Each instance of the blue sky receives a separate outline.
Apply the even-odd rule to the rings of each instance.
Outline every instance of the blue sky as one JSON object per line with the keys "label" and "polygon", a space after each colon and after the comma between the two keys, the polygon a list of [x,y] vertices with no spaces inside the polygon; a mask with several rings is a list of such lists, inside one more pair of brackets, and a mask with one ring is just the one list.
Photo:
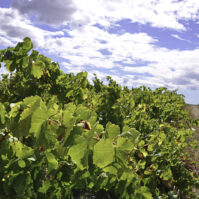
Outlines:
{"label": "blue sky", "polygon": [[[133,87],[144,85],[151,88],[166,87],[171,90],[178,89],[178,93],[185,95],[185,102],[193,104],[199,104],[199,1],[197,0],[92,0],[0,0],[0,48],[6,48],[9,46],[13,46],[27,36],[31,38],[34,44],[34,48],[44,55],[51,57],[53,61],[59,61],[62,71],[76,73],[82,71],[88,71],[88,77],[91,81],[95,72],[102,81],[108,75],[122,85]],[[5,69],[1,68],[0,73],[4,73]]]}

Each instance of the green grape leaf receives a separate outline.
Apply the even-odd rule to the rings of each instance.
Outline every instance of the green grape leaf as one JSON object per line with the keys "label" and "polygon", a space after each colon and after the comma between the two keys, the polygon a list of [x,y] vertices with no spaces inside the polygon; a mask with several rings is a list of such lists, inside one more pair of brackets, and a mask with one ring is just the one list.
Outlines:
{"label": "green grape leaf", "polygon": [[31,119],[31,124],[30,133],[34,133],[38,139],[39,135],[39,134],[41,130],[41,128],[44,123],[45,122],[46,122],[49,116],[45,106],[42,106],[41,104],[40,108],[36,109],[33,113]]}
{"label": "green grape leaf", "polygon": [[91,112],[91,116],[88,121],[91,125],[91,129],[92,128],[96,125],[97,117],[97,116],[96,112],[92,111],[94,112]]}
{"label": "green grape leaf", "polygon": [[82,170],[88,165],[86,164],[84,164],[83,159],[88,159],[84,156],[88,155],[87,143],[85,139],[83,137],[79,140],[77,140],[81,143],[80,144],[72,145],[69,150],[68,153],[68,155],[70,155],[72,160],[78,165],[76,166]]}
{"label": "green grape leaf", "polygon": [[132,141],[134,142],[132,143],[137,143],[139,139],[140,134],[139,130],[138,132],[135,128],[130,128],[129,130],[121,133],[120,135],[121,137],[125,137],[131,140]]}
{"label": "green grape leaf", "polygon": [[128,167],[128,162],[129,164],[128,159],[128,153],[127,152],[122,150],[116,149],[116,158],[117,162],[119,162],[123,164],[123,166]]}
{"label": "green grape leaf", "polygon": [[97,124],[95,128],[96,133],[98,133],[98,134],[104,131],[104,129],[103,125],[99,124]]}
{"label": "green grape leaf", "polygon": [[46,194],[48,190],[51,186],[51,182],[49,181],[45,181],[39,189],[39,193],[40,192],[44,194]]}
{"label": "green grape leaf", "polygon": [[30,38],[26,37],[27,38],[24,38],[23,42],[24,41],[22,46],[25,51],[26,49],[26,52],[28,52],[33,48],[33,44]]}
{"label": "green grape leaf", "polygon": [[64,111],[63,112],[63,116],[62,125],[64,125],[67,129],[71,129],[75,123],[76,119],[71,113],[70,111],[66,110]]}
{"label": "green grape leaf", "polygon": [[145,198],[143,199],[153,199],[152,194],[149,192],[144,192],[140,194]]}
{"label": "green grape leaf", "polygon": [[31,148],[22,144],[22,143],[18,141],[18,142],[13,143],[12,146],[13,150],[16,154],[16,156],[20,159],[25,159],[32,156],[34,154],[34,150]]}
{"label": "green grape leaf", "polygon": [[108,134],[108,137],[111,139],[115,138],[116,136],[120,135],[120,127],[114,124],[111,124],[109,121],[106,126],[106,130]]}
{"label": "green grape leaf", "polygon": [[15,121],[12,126],[11,129],[14,136],[20,138],[18,137],[27,136],[29,134],[30,124],[31,118],[27,118],[18,122]]}
{"label": "green grape leaf", "polygon": [[30,182],[30,175],[21,173],[21,174],[18,175],[14,178],[13,183],[14,184],[12,184],[17,193],[17,194],[21,199],[22,197],[22,195],[25,190],[29,184],[28,182]]}
{"label": "green grape leaf", "polygon": [[30,116],[36,109],[40,107],[41,99],[39,96],[31,96],[33,97],[28,97],[23,100],[23,104],[22,104],[24,107],[24,109],[20,116],[20,120],[23,120]]}
{"label": "green grape leaf", "polygon": [[48,165],[48,171],[51,172],[53,170],[58,168],[58,162],[55,158],[55,156],[51,153],[46,151],[45,154],[47,159]]}
{"label": "green grape leaf", "polygon": [[162,172],[160,176],[163,180],[168,180],[172,178],[172,172],[170,168],[165,168]]}
{"label": "green grape leaf", "polygon": [[13,64],[13,61],[9,60],[5,60],[4,63],[5,61],[5,65],[6,69],[10,72],[12,72],[16,69],[15,68]]}
{"label": "green grape leaf", "polygon": [[10,119],[9,124],[10,129],[15,137],[27,136],[29,133],[29,132],[31,125],[31,115],[34,113],[35,109],[39,108],[41,104],[41,99],[37,96],[33,97],[30,97],[26,98],[21,102],[16,103],[12,108],[9,114],[10,115]]}
{"label": "green grape leaf", "polygon": [[75,112],[79,119],[80,120],[89,120],[89,119],[91,115],[91,111],[87,108],[81,105],[79,107],[78,105],[76,112]]}
{"label": "green grape leaf", "polygon": [[0,104],[0,124],[4,124],[5,122],[5,117],[6,111],[4,106],[1,102]]}
{"label": "green grape leaf", "polygon": [[51,108],[55,110],[59,110],[57,109],[58,107],[57,108],[58,99],[56,95],[53,95],[49,100],[47,104],[47,108],[50,109]]}
{"label": "green grape leaf", "polygon": [[22,58],[22,63],[24,67],[27,67],[29,63],[29,56],[26,56]]}
{"label": "green grape leaf", "polygon": [[75,111],[76,109],[76,107],[73,103],[69,103],[64,105],[64,110],[71,112],[72,115]]}
{"label": "green grape leaf", "polygon": [[104,168],[103,167],[103,171],[114,175],[116,176],[118,172],[118,169],[115,167],[111,165],[112,166],[108,166]]}
{"label": "green grape leaf", "polygon": [[37,63],[38,64],[33,63],[32,66],[31,74],[36,78],[38,79],[42,76],[43,72],[42,68],[43,70],[43,68],[41,64]]}
{"label": "green grape leaf", "polygon": [[142,196],[143,199],[153,199],[152,195],[148,187],[142,186],[143,187],[139,187],[141,188],[137,191],[139,196]]}
{"label": "green grape leaf", "polygon": [[117,139],[117,143],[116,147],[117,145],[117,150],[128,151],[132,150],[133,146],[134,146],[132,142],[128,138],[120,137]]}
{"label": "green grape leaf", "polygon": [[26,164],[24,160],[19,160],[18,163],[19,167],[24,168],[26,167]]}
{"label": "green grape leaf", "polygon": [[109,139],[101,139],[99,142],[94,145],[93,157],[93,161],[98,167],[102,168],[110,164],[114,161],[114,157],[115,153],[114,147],[111,140]]}

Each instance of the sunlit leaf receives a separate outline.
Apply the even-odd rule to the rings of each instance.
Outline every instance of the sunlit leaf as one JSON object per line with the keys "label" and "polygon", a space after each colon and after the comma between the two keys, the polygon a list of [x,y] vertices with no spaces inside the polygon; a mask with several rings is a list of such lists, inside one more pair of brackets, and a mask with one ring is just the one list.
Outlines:
{"label": "sunlit leaf", "polygon": [[48,190],[51,186],[52,185],[50,181],[46,180],[48,181],[45,181],[39,189],[39,193],[40,192],[44,194],[46,194]]}
{"label": "sunlit leaf", "polygon": [[69,150],[68,155],[70,155],[72,159],[77,165],[78,168],[83,169],[84,169],[86,165],[84,164],[83,159],[83,158],[86,159],[86,157],[84,156],[88,155],[87,147],[87,143],[85,139],[83,138],[79,141],[82,141],[78,144],[74,145],[71,146]]}
{"label": "sunlit leaf", "polygon": [[102,139],[97,143],[95,144],[93,154],[93,161],[98,167],[102,168],[110,164],[114,161],[114,155],[115,153],[113,145],[111,140],[109,139]]}
{"label": "sunlit leaf", "polygon": [[120,134],[120,130],[119,126],[118,126],[114,124],[108,123],[106,126],[106,131],[108,132],[108,136],[111,140],[112,139],[119,135]]}
{"label": "sunlit leaf", "polygon": [[18,163],[19,167],[24,168],[25,168],[26,164],[24,160],[19,160]]}

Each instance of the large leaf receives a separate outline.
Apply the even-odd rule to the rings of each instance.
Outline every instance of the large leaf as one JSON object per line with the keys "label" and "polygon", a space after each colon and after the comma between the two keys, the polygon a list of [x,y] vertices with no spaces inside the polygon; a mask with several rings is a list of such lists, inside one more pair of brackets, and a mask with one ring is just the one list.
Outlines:
{"label": "large leaf", "polygon": [[72,159],[77,165],[77,167],[81,169],[81,170],[85,168],[85,166],[86,166],[88,165],[84,163],[86,162],[82,160],[88,159],[87,158],[86,155],[88,155],[87,143],[85,139],[83,137],[79,140],[80,142],[81,143],[74,145],[72,145],[69,150],[68,155],[70,155]]}
{"label": "large leaf", "polygon": [[42,101],[40,104],[40,107],[34,111],[34,113],[32,115],[31,121],[31,125],[30,132],[35,134],[36,136],[37,137],[38,137],[41,130],[41,128],[44,123],[48,118],[49,117],[46,107],[43,103]]}
{"label": "large leaf", "polygon": [[111,140],[109,139],[102,139],[97,143],[95,144],[93,154],[93,161],[98,167],[102,168],[110,164],[114,161],[114,156],[115,154],[114,147]]}

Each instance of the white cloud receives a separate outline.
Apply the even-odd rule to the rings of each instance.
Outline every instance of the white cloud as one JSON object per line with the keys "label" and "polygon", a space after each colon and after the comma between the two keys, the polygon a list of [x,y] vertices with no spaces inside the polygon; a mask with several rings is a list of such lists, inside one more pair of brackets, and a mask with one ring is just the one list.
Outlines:
{"label": "white cloud", "polygon": [[56,0],[52,1],[46,0],[35,0],[25,1],[13,0],[12,7],[18,10],[22,14],[24,14],[30,17],[34,16],[37,20],[37,22],[44,23],[57,26],[69,23],[74,27],[79,27],[79,25],[90,25],[98,23],[105,27],[110,27],[110,25],[117,21],[124,19],[129,19],[133,22],[136,22],[144,24],[149,23],[154,27],[165,28],[169,28],[179,30],[185,30],[184,26],[179,20],[194,20],[199,19],[198,13],[199,9],[199,0],[186,0],[182,1],[172,0],[131,0],[133,1],[125,0]]}
{"label": "white cloud", "polygon": [[67,21],[71,19],[72,15],[75,12],[75,8],[73,4],[72,0],[55,0],[51,1],[47,0],[34,0],[24,1],[13,0],[12,7],[16,9],[22,14],[27,14],[30,16],[35,16],[38,22],[50,24],[55,25],[60,25]]}
{"label": "white cloud", "polygon": [[10,8],[9,9],[5,8],[0,8],[0,36],[4,36],[4,40],[11,40],[15,43],[21,41],[25,37],[30,37],[34,43],[36,48],[40,48],[44,47],[46,37],[50,37],[64,35],[64,32],[62,31],[51,32],[49,31],[43,30],[33,25],[31,21],[18,14],[16,11]]}
{"label": "white cloud", "polygon": [[[152,38],[145,33],[133,34],[126,33],[122,35],[109,34],[109,33],[96,27],[92,26],[88,26],[81,30],[76,29],[68,32],[72,36],[69,38],[51,38],[46,41],[46,47],[50,53],[55,53],[65,59],[69,59],[72,65],[84,66],[93,66],[99,68],[105,68],[110,69],[117,65],[113,62],[125,60],[130,62],[132,58],[127,58],[132,56],[133,51],[134,53],[134,58],[138,60],[136,53],[139,49],[145,48],[146,52],[149,48],[148,44],[156,42],[156,40]],[[106,49],[113,54],[111,55],[103,55],[98,51],[102,49]],[[106,41],[105,43],[101,43],[100,40]]]}
{"label": "white cloud", "polygon": [[176,34],[171,34],[171,36],[179,40],[189,42],[187,43],[192,43],[192,41],[185,39]]}
{"label": "white cloud", "polygon": [[[50,53],[55,54],[69,60],[71,62],[63,66],[68,70],[66,71],[75,72],[84,71],[89,69],[90,73],[98,69],[104,69],[108,70],[112,77],[123,84],[130,85],[134,85],[135,80],[138,85],[146,84],[154,87],[165,86],[172,88],[172,89],[189,87],[197,84],[198,78],[191,82],[186,80],[190,77],[186,77],[187,71],[192,71],[196,73],[199,71],[198,68],[199,59],[197,55],[199,53],[199,49],[182,51],[178,50],[170,50],[166,48],[161,48],[156,45],[157,40],[154,39],[145,33],[140,33],[134,34],[126,33],[122,35],[110,34],[106,31],[93,26],[87,26],[81,30],[78,29],[69,31],[71,38],[51,38],[47,40],[46,47]],[[111,55],[104,55],[99,52],[100,49],[106,49],[112,53]],[[128,66],[140,61],[144,64],[138,67]],[[126,77],[125,72],[132,76],[132,79]],[[105,73],[100,73],[101,76],[108,74],[107,72]],[[138,73],[141,75],[133,75],[133,73]],[[147,73],[153,76],[147,76]]]}
{"label": "white cloud", "polygon": [[197,0],[185,0],[178,3],[178,8],[176,9],[177,13],[177,15],[178,19],[193,20],[199,19],[199,13],[198,15],[199,7],[199,1]]}
{"label": "white cloud", "polygon": [[179,21],[182,19],[194,19],[198,18],[197,14],[199,10],[199,4],[197,0],[178,1],[172,0],[132,0],[134,1],[124,0],[117,1],[109,0],[85,0],[77,1],[79,0],[74,0],[77,10],[72,17],[74,21],[87,24],[91,24],[98,23],[104,26],[105,25],[109,26],[114,22],[124,19],[129,19],[133,22],[136,22],[144,24],[149,23],[154,27],[165,28],[169,28],[179,30],[185,30],[184,25]]}
{"label": "white cloud", "polygon": [[0,36],[0,46],[5,47],[12,46],[15,44],[13,42],[8,39],[4,37]]}
{"label": "white cloud", "polygon": [[186,39],[181,38],[179,35],[175,34],[171,34],[171,36],[175,38],[183,41],[184,40]]}

